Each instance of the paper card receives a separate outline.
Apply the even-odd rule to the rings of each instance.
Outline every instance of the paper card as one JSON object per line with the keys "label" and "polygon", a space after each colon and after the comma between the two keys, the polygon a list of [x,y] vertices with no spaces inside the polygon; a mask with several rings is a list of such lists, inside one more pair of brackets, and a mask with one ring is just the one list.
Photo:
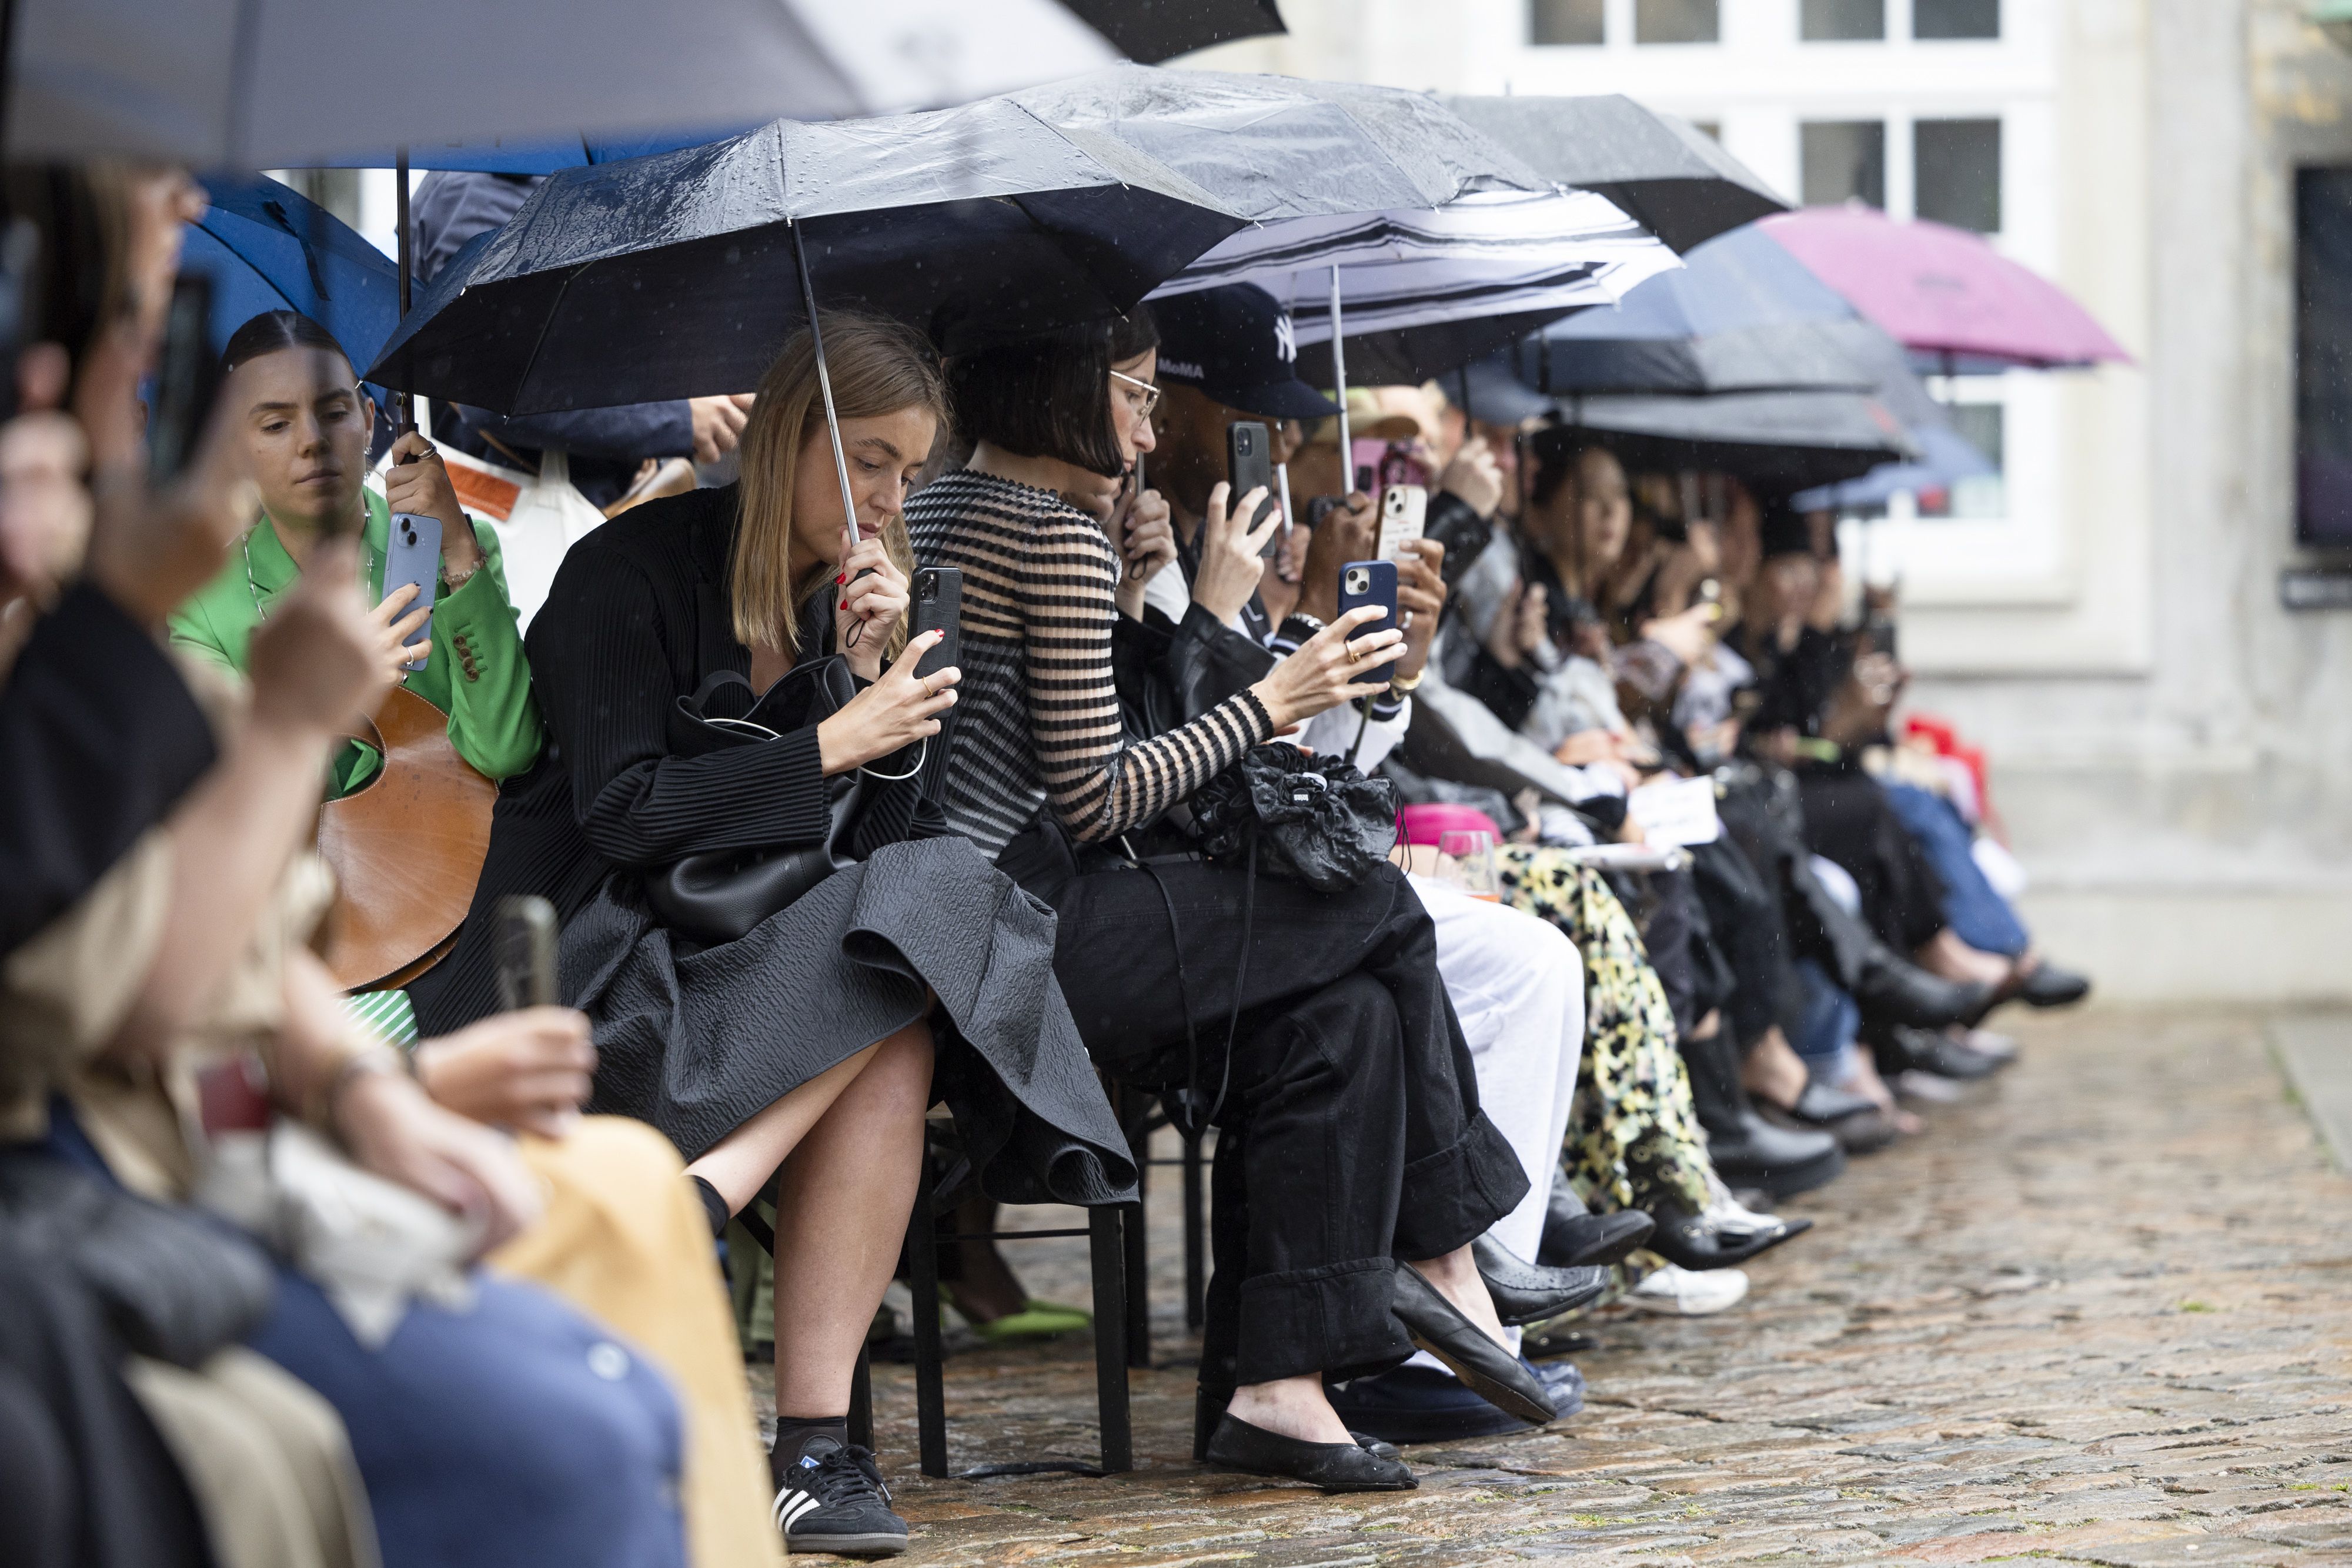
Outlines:
{"label": "paper card", "polygon": [[1711,778],[1687,779],[1660,779],[1633,789],[1628,796],[1628,811],[1642,829],[1647,842],[1654,846],[1686,846],[1713,842],[1721,835]]}

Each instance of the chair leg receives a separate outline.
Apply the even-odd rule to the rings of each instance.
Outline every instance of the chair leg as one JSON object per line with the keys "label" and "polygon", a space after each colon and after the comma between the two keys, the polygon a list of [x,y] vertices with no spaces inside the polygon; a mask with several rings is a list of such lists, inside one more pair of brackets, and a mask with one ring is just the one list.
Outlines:
{"label": "chair leg", "polygon": [[927,1155],[909,1221],[908,1242],[915,1346],[919,1458],[923,1474],[942,1479],[948,1474],[943,1389],[943,1354],[937,1250],[936,1212],[930,1163]]}
{"label": "chair leg", "polygon": [[1205,1163],[1199,1135],[1183,1138],[1181,1172],[1184,1233],[1184,1312],[1187,1330],[1198,1332],[1205,1322],[1205,1209],[1203,1186]]}
{"label": "chair leg", "polygon": [[869,1348],[862,1345],[854,1370],[847,1422],[849,1442],[870,1449],[874,1448],[871,1370]]}
{"label": "chair leg", "polygon": [[1122,1219],[1132,1223],[1135,1217],[1120,1207],[1102,1206],[1088,1210],[1090,1258],[1094,1289],[1095,1356],[1101,1444],[1101,1469],[1107,1475],[1133,1469],[1128,1371],[1125,1261],[1121,1241]]}
{"label": "chair leg", "polygon": [[[1125,1361],[1129,1366],[1149,1369],[1151,1364],[1148,1244],[1145,1207],[1140,1198],[1126,1211],[1121,1228],[1123,1275],[1122,1289],[1125,1309]],[[1143,1167],[1143,1178],[1148,1182],[1149,1167]]]}

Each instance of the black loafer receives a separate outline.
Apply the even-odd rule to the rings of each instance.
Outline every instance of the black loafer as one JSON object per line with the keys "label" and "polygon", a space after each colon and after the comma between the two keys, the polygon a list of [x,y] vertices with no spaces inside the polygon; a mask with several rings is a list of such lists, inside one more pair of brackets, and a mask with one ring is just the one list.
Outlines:
{"label": "black loafer", "polygon": [[1866,1017],[1937,1029],[1958,1021],[1973,1025],[2000,998],[1995,988],[1979,982],[1953,981],[1938,977],[1882,948],[1874,952],[1853,992]]}
{"label": "black loafer", "polygon": [[1414,1490],[1418,1480],[1400,1458],[1383,1456],[1357,1442],[1332,1444],[1312,1443],[1275,1433],[1239,1420],[1228,1413],[1221,1419],[1206,1448],[1206,1462],[1223,1469],[1299,1479],[1331,1493]]}
{"label": "black loafer", "polygon": [[1395,1265],[1391,1309],[1417,1347],[1430,1353],[1468,1387],[1493,1405],[1535,1426],[1547,1425],[1553,1417],[1552,1406],[1543,1387],[1515,1355],[1479,1329],[1411,1265],[1401,1261]]}
{"label": "black loafer", "polygon": [[2015,994],[2017,998],[2036,1009],[2047,1009],[2071,1005],[2081,1000],[2089,993],[2092,984],[2087,977],[2042,962],[2025,977]]}
{"label": "black loafer", "polygon": [[1654,1223],[1637,1209],[1595,1216],[1588,1211],[1563,1173],[1555,1176],[1537,1261],[1547,1267],[1596,1267],[1617,1263],[1646,1241]]}
{"label": "black loafer", "polygon": [[1736,1266],[1811,1228],[1809,1222],[1780,1222],[1762,1229],[1732,1234],[1721,1230],[1703,1216],[1689,1214],[1667,1203],[1653,1205],[1657,1228],[1649,1243],[1649,1249],[1685,1269],[1699,1271]]}
{"label": "black loafer", "polygon": [[1558,1268],[1529,1264],[1488,1235],[1481,1235],[1473,1243],[1473,1256],[1503,1324],[1516,1327],[1543,1322],[1593,1301],[1606,1290],[1610,1279],[1605,1270],[1596,1267]]}

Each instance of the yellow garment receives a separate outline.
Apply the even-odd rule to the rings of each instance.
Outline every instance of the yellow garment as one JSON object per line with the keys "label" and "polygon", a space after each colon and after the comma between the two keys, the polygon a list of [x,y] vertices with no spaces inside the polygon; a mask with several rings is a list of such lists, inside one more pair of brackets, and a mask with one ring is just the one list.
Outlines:
{"label": "yellow garment", "polygon": [[546,1213],[534,1228],[489,1256],[490,1267],[549,1289],[629,1341],[667,1375],[681,1401],[687,1436],[683,1508],[691,1562],[698,1568],[771,1568],[781,1562],[779,1536],[768,1521],[768,1471],[748,1395],[730,1307],[719,1280],[706,1216],[688,1186],[676,1149],[654,1129],[631,1118],[587,1116],[561,1142],[525,1135],[519,1147],[545,1186]]}

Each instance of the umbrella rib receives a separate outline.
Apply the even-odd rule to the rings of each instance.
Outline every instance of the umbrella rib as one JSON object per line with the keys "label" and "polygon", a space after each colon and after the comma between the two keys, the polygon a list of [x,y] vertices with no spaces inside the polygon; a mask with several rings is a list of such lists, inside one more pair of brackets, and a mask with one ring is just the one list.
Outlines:
{"label": "umbrella rib", "polygon": [[540,329],[517,382],[517,404],[522,402],[523,391],[528,385],[547,336],[561,310],[562,303],[572,283],[594,262],[583,263],[565,277],[555,299],[541,320]]}

